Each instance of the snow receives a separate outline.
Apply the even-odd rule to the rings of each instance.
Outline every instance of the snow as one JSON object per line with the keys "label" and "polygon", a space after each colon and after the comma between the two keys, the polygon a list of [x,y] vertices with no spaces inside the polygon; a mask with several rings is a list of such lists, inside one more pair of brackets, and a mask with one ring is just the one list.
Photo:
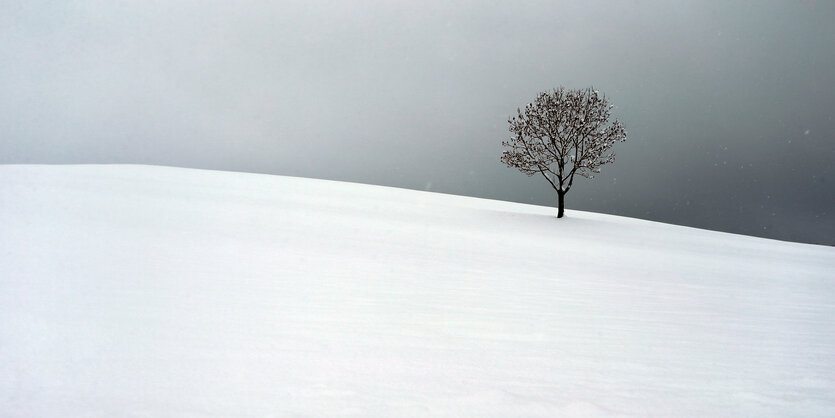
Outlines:
{"label": "snow", "polygon": [[7,417],[56,416],[700,416],[835,416],[835,248],[783,242],[570,210],[558,221],[552,208],[366,185],[297,178],[159,167],[114,166],[0,166],[0,414]]}

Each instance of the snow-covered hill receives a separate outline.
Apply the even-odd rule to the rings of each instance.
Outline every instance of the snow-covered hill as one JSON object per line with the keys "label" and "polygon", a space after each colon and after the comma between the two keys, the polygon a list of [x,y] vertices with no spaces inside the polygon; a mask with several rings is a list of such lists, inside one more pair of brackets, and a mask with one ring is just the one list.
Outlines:
{"label": "snow-covered hill", "polygon": [[835,416],[835,249],[727,234],[576,211],[557,221],[551,208],[365,185],[275,176],[142,166],[0,166],[0,415],[5,416],[622,416]]}

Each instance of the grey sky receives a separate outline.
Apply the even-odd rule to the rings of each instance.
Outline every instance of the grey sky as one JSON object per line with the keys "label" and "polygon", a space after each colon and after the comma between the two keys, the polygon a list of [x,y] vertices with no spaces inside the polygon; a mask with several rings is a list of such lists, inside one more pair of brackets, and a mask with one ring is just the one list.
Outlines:
{"label": "grey sky", "polygon": [[553,205],[557,197],[542,179],[528,178],[498,162],[509,116],[541,91],[562,85],[573,89],[593,85],[606,94],[630,134],[626,143],[616,145],[618,160],[593,181],[581,180],[566,197],[567,208],[611,213],[699,227],[796,241],[835,244],[833,165],[835,157],[835,2],[784,1],[461,2],[71,1],[6,1],[0,7],[0,163],[146,163],[327,178]]}

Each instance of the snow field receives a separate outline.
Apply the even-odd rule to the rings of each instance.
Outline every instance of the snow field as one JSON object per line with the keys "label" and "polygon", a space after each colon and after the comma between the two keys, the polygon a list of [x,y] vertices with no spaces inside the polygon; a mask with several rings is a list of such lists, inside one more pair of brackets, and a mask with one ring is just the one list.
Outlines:
{"label": "snow field", "polygon": [[155,166],[0,166],[0,416],[760,416],[835,416],[835,249],[735,235],[570,210],[558,221],[553,208],[349,183],[263,175],[159,167]]}

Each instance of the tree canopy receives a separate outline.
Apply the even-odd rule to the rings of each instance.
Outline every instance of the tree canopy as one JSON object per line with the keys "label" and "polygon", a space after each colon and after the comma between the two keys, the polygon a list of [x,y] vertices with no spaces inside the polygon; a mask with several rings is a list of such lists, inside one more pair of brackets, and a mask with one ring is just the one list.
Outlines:
{"label": "tree canopy", "polygon": [[501,144],[506,148],[500,160],[507,165],[529,176],[539,173],[549,182],[559,196],[559,208],[558,217],[562,217],[564,212],[564,194],[570,190],[577,174],[590,179],[600,172],[600,166],[614,161],[615,155],[612,148],[615,143],[625,141],[627,134],[621,122],[616,119],[609,124],[610,112],[613,107],[595,88],[572,90],[560,88],[540,93],[535,100],[523,109],[517,109],[517,115],[508,119],[511,138]]}

